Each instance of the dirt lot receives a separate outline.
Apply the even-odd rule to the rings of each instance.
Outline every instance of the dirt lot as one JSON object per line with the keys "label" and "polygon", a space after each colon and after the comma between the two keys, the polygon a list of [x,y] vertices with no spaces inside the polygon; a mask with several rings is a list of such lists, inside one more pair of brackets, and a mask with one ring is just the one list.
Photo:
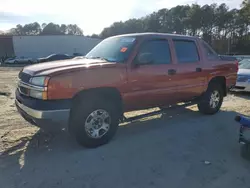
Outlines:
{"label": "dirt lot", "polygon": [[14,104],[14,93],[17,75],[19,68],[0,68],[0,184],[1,188],[23,187],[28,188],[48,188],[52,187],[65,188],[95,188],[99,187],[116,188],[122,187],[126,188],[169,187],[188,187],[192,188],[203,187],[233,188],[240,187],[250,187],[250,163],[242,159],[239,154],[238,133],[238,127],[233,120],[236,113],[250,115],[250,95],[229,95],[225,100],[221,112],[213,116],[205,116],[198,113],[195,106],[183,109],[171,110],[165,114],[151,117],[131,124],[125,124],[120,127],[116,136],[109,144],[95,149],[86,149],[79,146],[64,132],[53,135],[42,132],[25,122],[17,113]]}

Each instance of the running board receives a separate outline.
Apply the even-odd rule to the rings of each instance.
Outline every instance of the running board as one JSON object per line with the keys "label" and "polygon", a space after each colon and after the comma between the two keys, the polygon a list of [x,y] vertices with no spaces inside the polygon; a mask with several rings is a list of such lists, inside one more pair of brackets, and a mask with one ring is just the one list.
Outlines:
{"label": "running board", "polygon": [[176,109],[185,107],[195,105],[193,104],[197,104],[197,101],[190,101],[192,102],[188,102],[180,105],[174,105],[170,106],[172,105],[165,107],[163,107],[163,109],[156,111],[151,112],[144,114],[142,114],[140,115],[127,118],[124,115],[121,121],[121,123],[129,122],[133,122],[133,121],[147,117],[156,115],[161,114],[165,112],[170,109]]}

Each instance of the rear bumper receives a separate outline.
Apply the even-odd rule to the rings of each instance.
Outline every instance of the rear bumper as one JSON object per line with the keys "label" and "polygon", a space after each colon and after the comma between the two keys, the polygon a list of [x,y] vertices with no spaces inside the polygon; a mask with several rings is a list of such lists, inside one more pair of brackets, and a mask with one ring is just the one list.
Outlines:
{"label": "rear bumper", "polygon": [[248,82],[237,82],[234,88],[234,90],[239,91],[243,91],[250,92],[250,83]]}
{"label": "rear bumper", "polygon": [[57,101],[59,100],[51,101],[44,101],[31,98],[24,96],[21,95],[17,89],[16,94],[16,98],[15,103],[18,111],[25,120],[32,124],[42,128],[45,127],[50,126],[54,126],[55,124],[60,127],[67,127],[70,111],[71,102],[67,100],[63,100]]}

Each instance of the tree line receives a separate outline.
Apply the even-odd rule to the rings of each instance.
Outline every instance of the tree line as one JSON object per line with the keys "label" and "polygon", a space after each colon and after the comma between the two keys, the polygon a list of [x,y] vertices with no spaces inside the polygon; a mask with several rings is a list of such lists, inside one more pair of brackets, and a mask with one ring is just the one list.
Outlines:
{"label": "tree line", "polygon": [[[237,9],[231,9],[224,3],[219,5],[215,4],[201,6],[197,4],[178,6],[168,9],[163,8],[144,17],[137,19],[130,19],[126,21],[115,22],[111,26],[104,28],[100,35],[101,38],[105,38],[116,35],[129,33],[150,32],[154,32],[173,33],[186,35],[199,36],[209,43],[211,44],[213,40],[232,39],[236,40],[229,42],[235,44],[229,47],[233,47],[242,53],[250,53],[250,4],[248,4],[246,0],[242,2],[241,8]],[[224,45],[224,49],[217,49],[220,51],[225,51],[228,46]],[[242,42],[245,44],[237,45]]]}
{"label": "tree line", "polygon": [[[245,0],[244,0],[239,9],[231,9],[224,3],[219,5],[215,4],[201,6],[197,4],[176,6],[170,9],[164,8],[138,19],[130,19],[126,21],[121,21],[113,23],[111,26],[104,28],[99,35],[95,34],[87,37],[100,38],[104,39],[111,36],[130,33],[151,32],[173,33],[187,35],[199,36],[212,45],[213,40],[223,40],[232,39],[234,40],[226,43],[234,44],[229,46],[245,53],[250,53],[250,4]],[[12,35],[83,35],[83,30],[75,24],[66,25],[66,24],[44,23],[41,25],[36,22],[24,25],[18,25],[10,30],[7,34]],[[229,48],[228,44],[223,44],[223,49]],[[219,43],[215,45],[218,48]]]}
{"label": "tree line", "polygon": [[234,35],[241,36],[248,34],[249,30],[250,22],[250,3],[249,5],[246,0],[244,0],[240,9],[231,9],[224,3],[219,5],[215,4],[201,6],[197,4],[180,6],[177,6],[170,9],[161,9],[146,16],[138,19],[130,19],[124,22],[114,22],[111,26],[106,28],[101,32],[100,36],[104,38],[115,35],[120,34],[139,32],[154,32],[175,33],[187,35],[191,35],[204,36],[204,37],[213,35],[214,37],[219,38],[226,37]]}
{"label": "tree line", "polygon": [[[144,17],[137,19],[130,19],[124,22],[120,21],[114,23],[110,26],[103,29],[99,35],[95,34],[91,35],[94,37],[106,38],[114,35],[130,33],[149,32],[153,32],[174,33],[188,35],[196,35],[208,39],[212,37],[218,39],[234,36],[241,36],[248,35],[250,30],[250,4],[247,3],[247,0],[244,0],[240,9],[231,9],[224,3],[219,5],[215,4],[201,6],[197,4],[178,6],[168,9],[163,8]],[[63,24],[47,23],[40,24],[36,22],[23,25],[18,25],[14,28],[10,29],[7,34],[12,35],[63,35],[61,34],[70,35],[83,35],[83,30],[75,24],[68,24],[70,25]]]}
{"label": "tree line", "polygon": [[53,22],[46,24],[47,23],[43,23],[41,26],[39,23],[35,22],[33,23],[31,23],[23,25],[18,24],[15,28],[10,29],[6,34],[7,35],[83,35],[83,31],[80,27],[75,24],[67,24],[69,25],[64,24],[58,25],[60,24],[51,23]]}

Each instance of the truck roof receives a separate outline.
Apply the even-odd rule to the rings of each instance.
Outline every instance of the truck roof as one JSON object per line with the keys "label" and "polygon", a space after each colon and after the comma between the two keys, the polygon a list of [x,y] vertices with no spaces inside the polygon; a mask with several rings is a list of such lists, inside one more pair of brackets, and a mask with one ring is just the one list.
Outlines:
{"label": "truck roof", "polygon": [[141,37],[139,36],[144,37],[142,36],[147,37],[160,37],[167,36],[176,37],[185,38],[196,39],[200,38],[198,36],[194,36],[182,35],[178,34],[164,33],[148,32],[144,32],[146,33],[137,33],[125,34],[113,36],[114,37],[120,37],[124,36],[123,37],[127,36],[134,37]]}

